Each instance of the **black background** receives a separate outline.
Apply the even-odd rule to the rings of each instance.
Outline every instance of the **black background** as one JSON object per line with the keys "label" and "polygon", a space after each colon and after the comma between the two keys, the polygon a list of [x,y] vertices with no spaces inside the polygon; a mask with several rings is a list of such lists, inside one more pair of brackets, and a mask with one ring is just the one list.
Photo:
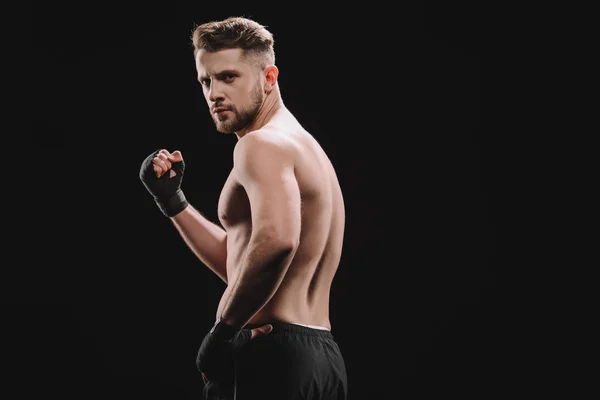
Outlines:
{"label": "black background", "polygon": [[15,234],[25,243],[18,269],[5,279],[3,295],[15,321],[20,357],[30,383],[27,388],[77,399],[199,399],[203,382],[195,368],[195,354],[204,334],[211,327],[223,284],[193,257],[169,222],[160,213],[137,177],[141,161],[156,148],[181,149],[187,165],[183,188],[192,204],[215,221],[217,197],[231,166],[235,136],[216,133],[197,81],[189,37],[195,24],[234,15],[248,16],[268,26],[274,34],[282,100],[326,149],[338,171],[347,205],[347,229],[343,258],[331,295],[332,330],[346,357],[351,399],[412,398],[415,393],[445,394],[490,393],[501,383],[505,361],[503,313],[496,269],[495,222],[485,134],[480,123],[480,54],[487,46],[477,34],[480,15],[469,5],[442,4],[394,9],[375,3],[323,10],[324,3],[246,4],[177,1],[173,2],[37,2],[32,8],[31,134],[26,148],[31,168],[23,195],[30,205]]}

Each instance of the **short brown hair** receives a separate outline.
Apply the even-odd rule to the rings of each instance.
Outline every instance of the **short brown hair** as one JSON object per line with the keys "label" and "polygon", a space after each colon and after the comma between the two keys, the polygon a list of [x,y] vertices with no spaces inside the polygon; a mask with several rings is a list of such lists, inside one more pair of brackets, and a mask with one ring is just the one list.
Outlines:
{"label": "short brown hair", "polygon": [[210,52],[214,52],[225,49],[230,49],[239,48],[243,50],[243,57],[251,59],[256,63],[258,67],[264,68],[267,65],[275,63],[274,44],[274,39],[272,33],[266,29],[266,27],[250,19],[243,17],[230,17],[223,20],[204,23],[195,27],[191,37],[194,50],[194,56],[200,49]]}

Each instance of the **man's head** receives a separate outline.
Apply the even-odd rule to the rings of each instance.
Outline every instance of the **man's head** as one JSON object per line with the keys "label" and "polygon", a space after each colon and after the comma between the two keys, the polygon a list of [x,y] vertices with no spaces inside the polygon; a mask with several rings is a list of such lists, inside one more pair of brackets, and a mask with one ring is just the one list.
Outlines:
{"label": "man's head", "polygon": [[275,61],[273,36],[265,27],[250,19],[239,17],[232,17],[224,20],[205,23],[196,27],[193,32],[192,39],[198,79],[202,85],[205,97],[218,131],[225,133],[237,132],[249,125],[255,117],[263,103],[266,94],[275,89],[278,71],[274,65]]}

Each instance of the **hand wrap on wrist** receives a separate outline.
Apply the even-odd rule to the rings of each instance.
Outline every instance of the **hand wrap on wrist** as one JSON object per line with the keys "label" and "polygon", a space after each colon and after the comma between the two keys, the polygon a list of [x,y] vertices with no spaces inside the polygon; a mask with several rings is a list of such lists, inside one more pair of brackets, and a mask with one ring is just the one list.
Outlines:
{"label": "hand wrap on wrist", "polygon": [[245,343],[250,340],[251,334],[250,330],[246,329],[238,329],[226,324],[219,319],[204,338],[198,352],[196,363],[198,370],[205,374],[209,380],[220,381],[227,381],[233,372],[233,363],[235,352]]}
{"label": "hand wrap on wrist", "polygon": [[[158,179],[154,170],[153,159],[160,153],[159,149],[148,156],[142,163],[139,174],[141,180],[148,191],[153,196],[156,203],[163,214],[168,217],[172,217],[184,210],[188,205],[187,200],[180,186],[182,181],[185,168],[184,161],[173,162],[171,169],[165,173]],[[171,177],[171,170],[176,174]]]}

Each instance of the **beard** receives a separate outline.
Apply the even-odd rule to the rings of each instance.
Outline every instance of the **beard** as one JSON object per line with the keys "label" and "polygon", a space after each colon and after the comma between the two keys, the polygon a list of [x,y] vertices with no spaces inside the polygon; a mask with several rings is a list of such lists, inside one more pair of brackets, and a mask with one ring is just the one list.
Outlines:
{"label": "beard", "polygon": [[250,105],[239,110],[233,104],[229,110],[233,113],[233,117],[229,117],[228,115],[224,115],[220,116],[213,114],[213,120],[216,126],[217,131],[224,133],[231,133],[239,131],[248,126],[255,118],[261,106],[264,99],[264,95],[260,83],[253,88],[250,97],[251,102]]}

